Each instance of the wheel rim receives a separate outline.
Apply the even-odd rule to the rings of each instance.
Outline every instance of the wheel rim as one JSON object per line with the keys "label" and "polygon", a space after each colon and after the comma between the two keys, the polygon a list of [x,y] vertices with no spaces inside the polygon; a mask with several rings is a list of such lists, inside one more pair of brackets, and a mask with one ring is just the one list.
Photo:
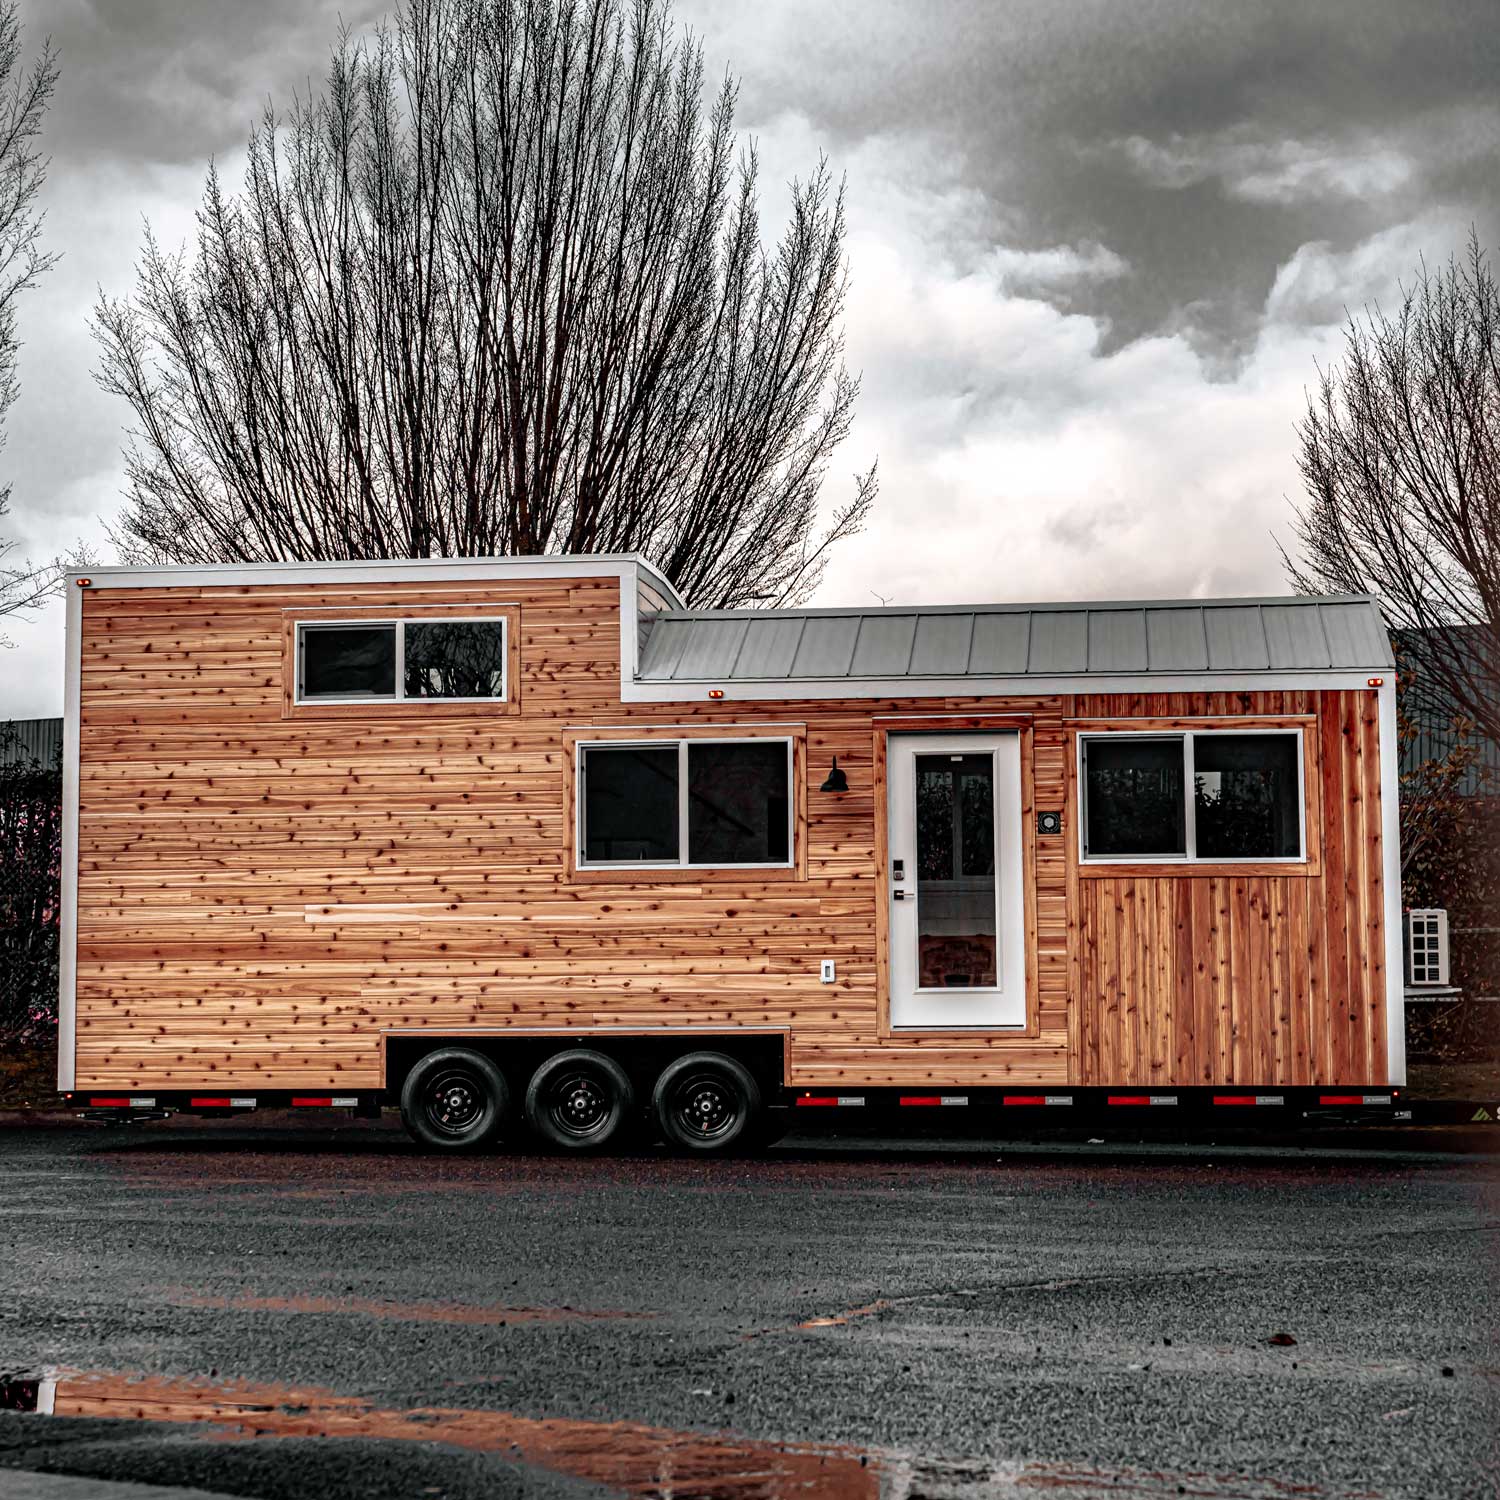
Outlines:
{"label": "wheel rim", "polygon": [[447,1136],[458,1137],[471,1133],[484,1116],[488,1101],[488,1091],[482,1078],[475,1071],[461,1067],[450,1067],[437,1074],[429,1084],[425,1092],[424,1110],[427,1121],[438,1132]]}
{"label": "wheel rim", "polygon": [[558,1131],[572,1140],[587,1140],[599,1135],[609,1127],[615,1106],[614,1092],[607,1081],[591,1071],[576,1071],[560,1076],[548,1089],[547,1110],[549,1118]]}
{"label": "wheel rim", "polygon": [[706,1072],[692,1075],[680,1081],[673,1091],[671,1108],[675,1120],[687,1138],[706,1142],[720,1139],[732,1132],[741,1118],[742,1105],[738,1089],[718,1073]]}

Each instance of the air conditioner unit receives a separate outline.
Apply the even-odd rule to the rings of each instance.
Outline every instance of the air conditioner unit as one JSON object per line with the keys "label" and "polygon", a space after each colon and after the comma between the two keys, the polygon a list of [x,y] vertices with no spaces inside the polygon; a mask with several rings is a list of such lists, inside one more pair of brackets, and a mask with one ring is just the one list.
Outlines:
{"label": "air conditioner unit", "polygon": [[1448,914],[1445,909],[1412,909],[1407,911],[1405,918],[1406,977],[1408,985],[1415,987],[1433,986],[1445,987],[1450,985],[1450,960]]}

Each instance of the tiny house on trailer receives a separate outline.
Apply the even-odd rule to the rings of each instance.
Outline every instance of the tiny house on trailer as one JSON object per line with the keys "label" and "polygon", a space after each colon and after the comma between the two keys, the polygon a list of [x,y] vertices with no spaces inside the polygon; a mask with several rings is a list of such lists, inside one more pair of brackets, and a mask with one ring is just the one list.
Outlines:
{"label": "tiny house on trailer", "polygon": [[1253,1112],[1390,1105],[1404,1078],[1393,659],[1377,605],[1365,597],[916,608],[694,611],[638,556],[89,570],[68,579],[60,1089],[83,1108],[115,1116],[278,1107],[375,1109],[399,1101],[411,1133],[434,1147],[476,1147],[521,1120],[560,1148],[599,1148],[645,1120],[684,1150],[740,1147],[802,1111],[932,1107],[994,1112],[1164,1106]]}

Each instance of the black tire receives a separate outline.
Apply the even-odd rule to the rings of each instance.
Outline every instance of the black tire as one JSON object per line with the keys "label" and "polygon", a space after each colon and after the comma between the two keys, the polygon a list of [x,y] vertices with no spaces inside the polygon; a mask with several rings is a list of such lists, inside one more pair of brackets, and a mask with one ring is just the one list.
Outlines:
{"label": "black tire", "polygon": [[555,1054],[539,1064],[527,1087],[524,1109],[527,1125],[540,1140],[555,1148],[574,1153],[597,1152],[618,1139],[627,1128],[634,1106],[634,1091],[625,1070],[608,1055],[589,1049],[576,1049]]}
{"label": "black tire", "polygon": [[443,1048],[421,1057],[408,1074],[401,1092],[402,1123],[415,1141],[432,1149],[453,1152],[479,1151],[497,1137],[510,1110],[510,1092],[503,1074],[491,1059],[468,1048]]}
{"label": "black tire", "polygon": [[716,1052],[694,1052],[675,1059],[661,1072],[653,1092],[653,1109],[659,1128],[670,1146],[698,1155],[724,1154],[756,1146],[761,1115],[760,1091],[749,1071],[734,1058]]}

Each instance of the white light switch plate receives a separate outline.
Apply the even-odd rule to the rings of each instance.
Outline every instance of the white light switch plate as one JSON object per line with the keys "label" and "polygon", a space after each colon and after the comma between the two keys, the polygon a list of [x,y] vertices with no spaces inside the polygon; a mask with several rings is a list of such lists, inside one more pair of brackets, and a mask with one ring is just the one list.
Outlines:
{"label": "white light switch plate", "polygon": [[820,971],[820,982],[827,984],[834,983],[836,978],[835,961],[829,959],[821,960]]}

